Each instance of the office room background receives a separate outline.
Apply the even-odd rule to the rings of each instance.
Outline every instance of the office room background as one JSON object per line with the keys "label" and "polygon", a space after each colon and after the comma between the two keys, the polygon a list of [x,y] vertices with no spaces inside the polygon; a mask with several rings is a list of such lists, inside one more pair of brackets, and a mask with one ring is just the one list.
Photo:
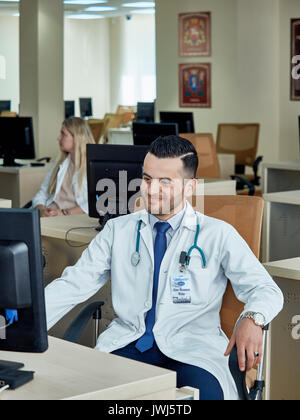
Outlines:
{"label": "office room background", "polygon": [[[197,62],[212,62],[212,108],[194,109],[196,132],[211,132],[216,136],[218,122],[260,122],[261,128],[258,155],[264,155],[264,161],[292,159],[299,154],[297,117],[299,113],[299,101],[290,101],[290,18],[300,17],[300,5],[298,0],[187,0],[156,0],[156,14],[134,15],[131,20],[121,17],[87,20],[64,19],[63,76],[63,99],[76,99],[80,96],[93,97],[93,116],[101,118],[107,112],[115,112],[117,104],[130,105],[140,100],[151,101],[156,96],[157,110],[186,110],[179,108],[178,63],[192,63],[196,58],[184,58],[178,56],[178,14],[182,12],[210,11],[212,18],[212,57],[197,57]],[[19,44],[19,18],[3,13],[0,17],[0,50],[2,69],[0,76],[0,99],[12,99],[12,109],[18,109],[20,96]],[[56,155],[56,133],[61,122],[51,120],[35,131],[38,155]]]}

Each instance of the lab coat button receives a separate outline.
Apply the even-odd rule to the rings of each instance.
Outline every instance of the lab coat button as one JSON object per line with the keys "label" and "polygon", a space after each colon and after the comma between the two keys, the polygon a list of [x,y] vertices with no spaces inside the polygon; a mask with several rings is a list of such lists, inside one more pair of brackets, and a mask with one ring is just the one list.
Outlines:
{"label": "lab coat button", "polygon": [[146,301],[145,304],[145,308],[150,308],[151,307],[151,303],[148,301]]}
{"label": "lab coat button", "polygon": [[118,340],[114,340],[113,343],[113,345],[117,345],[118,344]]}

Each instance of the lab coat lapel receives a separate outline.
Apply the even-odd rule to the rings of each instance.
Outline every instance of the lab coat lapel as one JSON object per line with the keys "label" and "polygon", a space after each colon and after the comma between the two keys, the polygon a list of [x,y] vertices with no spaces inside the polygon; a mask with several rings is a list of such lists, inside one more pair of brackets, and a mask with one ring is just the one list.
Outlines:
{"label": "lab coat lapel", "polygon": [[154,255],[153,236],[151,226],[149,222],[149,216],[147,211],[143,210],[141,213],[140,221],[141,220],[143,221],[143,225],[140,232],[141,233],[141,237],[147,249],[152,261],[153,266],[154,264]]}

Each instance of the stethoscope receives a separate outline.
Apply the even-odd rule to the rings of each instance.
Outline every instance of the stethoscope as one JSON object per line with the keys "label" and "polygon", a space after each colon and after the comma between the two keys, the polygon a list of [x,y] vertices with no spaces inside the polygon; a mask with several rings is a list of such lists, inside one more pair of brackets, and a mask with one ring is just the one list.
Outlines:
{"label": "stethoscope", "polygon": [[[201,255],[203,268],[206,268],[206,264],[207,266],[205,255],[203,251],[198,245],[198,240],[200,232],[200,228],[199,217],[197,214],[197,225],[194,243],[190,248],[187,253],[184,251],[181,252],[179,262],[182,268],[186,268],[188,267],[190,262],[191,254],[194,249],[198,251]],[[136,249],[131,258],[131,262],[133,266],[137,266],[140,262],[141,258],[140,251],[140,240],[141,234],[142,220],[139,220],[138,225],[137,237],[136,242]]]}

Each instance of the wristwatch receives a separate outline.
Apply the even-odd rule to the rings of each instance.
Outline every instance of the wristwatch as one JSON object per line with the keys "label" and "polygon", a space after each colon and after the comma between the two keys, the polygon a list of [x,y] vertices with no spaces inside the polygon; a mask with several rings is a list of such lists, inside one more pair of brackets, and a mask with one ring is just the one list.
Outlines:
{"label": "wristwatch", "polygon": [[262,329],[265,325],[265,317],[261,313],[255,312],[249,312],[251,311],[247,312],[243,315],[242,319],[245,318],[252,319],[256,325],[262,327]]}

